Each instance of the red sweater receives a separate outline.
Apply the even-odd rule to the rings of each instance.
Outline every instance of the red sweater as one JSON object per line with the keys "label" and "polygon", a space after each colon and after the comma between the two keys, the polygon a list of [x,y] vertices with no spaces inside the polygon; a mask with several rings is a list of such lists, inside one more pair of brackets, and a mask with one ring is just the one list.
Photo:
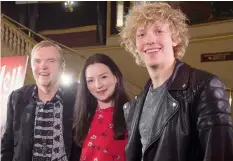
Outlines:
{"label": "red sweater", "polygon": [[110,108],[103,109],[97,108],[97,110],[94,116],[88,133],[83,145],[80,161],[125,161],[125,153],[126,139],[122,140],[114,140],[113,137],[113,129],[112,119],[113,111],[113,107],[108,107]]}

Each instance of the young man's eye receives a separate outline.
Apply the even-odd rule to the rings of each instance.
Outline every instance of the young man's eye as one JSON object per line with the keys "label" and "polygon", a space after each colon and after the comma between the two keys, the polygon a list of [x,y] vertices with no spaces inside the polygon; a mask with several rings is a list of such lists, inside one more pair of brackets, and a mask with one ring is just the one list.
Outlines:
{"label": "young man's eye", "polygon": [[155,30],[155,32],[159,34],[163,32],[162,30]]}
{"label": "young man's eye", "polygon": [[138,36],[136,37],[140,38],[144,36],[144,34],[142,33],[136,35]]}

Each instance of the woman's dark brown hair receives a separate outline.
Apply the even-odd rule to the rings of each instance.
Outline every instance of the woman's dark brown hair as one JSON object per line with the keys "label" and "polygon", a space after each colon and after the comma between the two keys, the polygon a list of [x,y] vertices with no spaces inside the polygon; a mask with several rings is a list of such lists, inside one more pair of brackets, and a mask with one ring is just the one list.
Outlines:
{"label": "woman's dark brown hair", "polygon": [[114,139],[123,139],[125,135],[126,131],[126,127],[123,110],[123,105],[130,100],[129,99],[129,98],[124,87],[122,74],[118,67],[111,58],[103,54],[98,54],[98,53],[93,55],[88,58],[87,59],[84,64],[81,72],[80,81],[77,94],[75,107],[74,126],[73,125],[74,131],[74,139],[77,145],[82,146],[84,140],[87,135],[90,126],[97,107],[97,101],[95,97],[90,93],[87,87],[87,85],[85,73],[88,66],[92,64],[99,63],[106,65],[117,79],[117,82],[115,91],[111,98],[115,101],[114,102],[113,123]]}

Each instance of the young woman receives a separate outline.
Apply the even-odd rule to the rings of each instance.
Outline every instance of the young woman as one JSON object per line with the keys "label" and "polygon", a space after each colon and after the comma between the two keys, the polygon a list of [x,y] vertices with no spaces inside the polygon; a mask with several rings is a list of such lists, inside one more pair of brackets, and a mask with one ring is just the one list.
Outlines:
{"label": "young woman", "polygon": [[84,64],[81,74],[77,97],[74,127],[75,134],[74,135],[76,144],[80,146],[82,150],[80,158],[80,161],[125,161],[126,129],[126,128],[123,110],[123,105],[129,101],[126,91],[123,85],[123,81],[122,74],[117,66],[112,59],[107,56],[103,54],[94,54],[88,58]]}

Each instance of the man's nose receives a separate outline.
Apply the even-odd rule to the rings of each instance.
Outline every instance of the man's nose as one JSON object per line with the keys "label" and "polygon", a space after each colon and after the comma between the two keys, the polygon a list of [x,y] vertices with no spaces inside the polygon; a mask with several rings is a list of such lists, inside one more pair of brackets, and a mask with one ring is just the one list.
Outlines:
{"label": "man's nose", "polygon": [[40,66],[42,69],[46,69],[48,66],[46,61],[42,61],[40,65]]}
{"label": "man's nose", "polygon": [[148,33],[147,35],[146,33],[145,40],[145,41],[147,45],[151,45],[155,44],[156,38],[153,34],[154,33]]}

